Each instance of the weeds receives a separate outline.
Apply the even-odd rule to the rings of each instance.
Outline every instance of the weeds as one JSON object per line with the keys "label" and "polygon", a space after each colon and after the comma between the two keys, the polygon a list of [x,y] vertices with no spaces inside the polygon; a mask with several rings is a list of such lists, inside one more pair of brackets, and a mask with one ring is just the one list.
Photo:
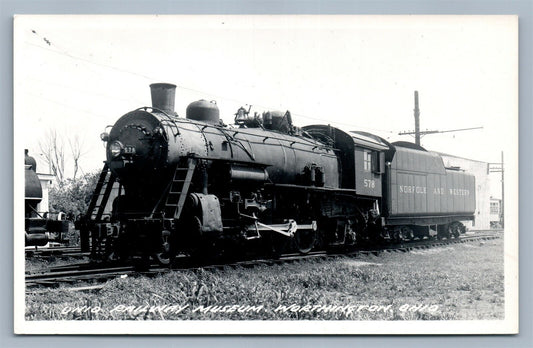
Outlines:
{"label": "weeds", "polygon": [[207,270],[172,272],[151,278],[139,276],[110,280],[101,291],[73,292],[61,288],[39,293],[31,293],[26,296],[26,320],[299,320],[458,320],[503,318],[504,312],[503,261],[502,240],[495,240],[473,248],[463,245],[446,248],[445,252],[395,254],[385,252],[379,257],[369,256],[356,260],[305,261],[293,264],[262,266],[251,268],[226,268],[216,271]]}

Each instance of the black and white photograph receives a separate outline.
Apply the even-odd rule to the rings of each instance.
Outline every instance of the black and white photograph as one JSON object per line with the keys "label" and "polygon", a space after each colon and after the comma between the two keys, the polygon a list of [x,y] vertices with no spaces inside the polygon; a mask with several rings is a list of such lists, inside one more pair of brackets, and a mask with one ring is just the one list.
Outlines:
{"label": "black and white photograph", "polygon": [[14,245],[15,333],[20,334],[310,334],[518,334],[518,16],[506,15],[18,15],[14,17]]}

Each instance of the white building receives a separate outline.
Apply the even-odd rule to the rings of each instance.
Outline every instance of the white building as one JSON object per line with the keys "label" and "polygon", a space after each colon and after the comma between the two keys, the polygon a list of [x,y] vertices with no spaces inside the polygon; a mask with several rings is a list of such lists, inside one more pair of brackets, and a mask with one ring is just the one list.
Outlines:
{"label": "white building", "polygon": [[501,198],[499,199],[491,197],[490,200],[490,222],[492,227],[495,228],[501,228],[502,224]]}
{"label": "white building", "polygon": [[489,176],[489,164],[485,162],[469,159],[441,153],[445,167],[458,167],[466,172],[473,174],[475,176],[476,188],[476,201],[475,222],[469,222],[465,224],[469,230],[483,230],[491,228],[491,213],[490,209],[491,197],[491,190]]}
{"label": "white building", "polygon": [[37,173],[37,175],[41,184],[42,190],[42,198],[41,202],[37,205],[37,211],[41,214],[49,212],[49,189],[51,185],[54,178],[55,177],[51,174],[41,173]]}

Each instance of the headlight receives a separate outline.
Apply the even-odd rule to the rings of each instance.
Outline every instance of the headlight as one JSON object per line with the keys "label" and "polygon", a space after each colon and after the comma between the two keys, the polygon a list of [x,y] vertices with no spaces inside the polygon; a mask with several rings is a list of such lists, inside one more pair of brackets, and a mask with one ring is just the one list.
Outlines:
{"label": "headlight", "polygon": [[120,155],[122,153],[123,147],[122,143],[118,142],[120,141],[116,141],[112,143],[111,144],[109,148],[112,156],[112,157],[116,157]]}

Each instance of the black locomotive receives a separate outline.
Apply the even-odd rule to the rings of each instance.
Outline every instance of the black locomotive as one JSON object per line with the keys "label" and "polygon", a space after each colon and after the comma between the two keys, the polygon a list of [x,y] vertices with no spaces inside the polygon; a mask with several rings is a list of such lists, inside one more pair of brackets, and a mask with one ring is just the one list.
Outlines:
{"label": "black locomotive", "polygon": [[474,220],[475,202],[475,184],[473,175],[445,168],[441,156],[410,143],[400,142],[392,144],[377,136],[362,132],[346,132],[328,125],[312,125],[301,128],[293,126],[290,112],[270,112],[250,114],[250,110],[240,108],[235,115],[235,125],[227,126],[221,121],[216,103],[203,100],[191,103],[187,108],[185,119],[174,113],[175,85],[159,83],[151,85],[152,107],[144,107],[125,114],[101,138],[106,143],[107,157],[91,203],[81,226],[82,250],[92,251],[94,257],[123,259],[152,257],[165,265],[176,253],[240,253],[258,249],[276,254],[287,248],[306,253],[316,248],[343,248],[358,244],[429,237],[456,237],[465,230],[461,221]]}
{"label": "black locomotive", "polygon": [[36,171],[37,164],[34,158],[28,154],[28,150],[25,148],[25,246],[45,246],[51,241],[60,243],[64,243],[68,242],[65,238],[69,228],[68,221],[57,219],[50,219],[37,211],[37,205],[42,201],[42,186]]}

